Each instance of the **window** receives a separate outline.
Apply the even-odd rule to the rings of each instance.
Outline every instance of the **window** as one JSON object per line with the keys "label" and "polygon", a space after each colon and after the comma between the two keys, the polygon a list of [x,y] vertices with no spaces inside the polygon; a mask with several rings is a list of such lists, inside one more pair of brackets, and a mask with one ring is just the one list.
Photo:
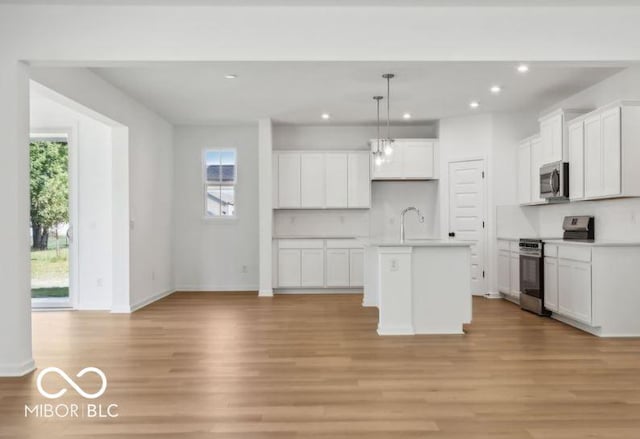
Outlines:
{"label": "window", "polygon": [[205,218],[211,218],[232,217],[236,217],[235,204],[236,198],[237,166],[236,162],[237,158],[235,150],[209,150],[204,151],[204,170],[205,188],[204,192],[205,200]]}

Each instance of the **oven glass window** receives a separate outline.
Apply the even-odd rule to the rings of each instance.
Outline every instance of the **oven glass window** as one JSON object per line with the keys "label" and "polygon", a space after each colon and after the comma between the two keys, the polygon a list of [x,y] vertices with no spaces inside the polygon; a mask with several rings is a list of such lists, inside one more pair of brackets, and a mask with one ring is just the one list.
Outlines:
{"label": "oven glass window", "polygon": [[539,298],[542,297],[542,258],[520,255],[519,262],[520,260],[520,292]]}

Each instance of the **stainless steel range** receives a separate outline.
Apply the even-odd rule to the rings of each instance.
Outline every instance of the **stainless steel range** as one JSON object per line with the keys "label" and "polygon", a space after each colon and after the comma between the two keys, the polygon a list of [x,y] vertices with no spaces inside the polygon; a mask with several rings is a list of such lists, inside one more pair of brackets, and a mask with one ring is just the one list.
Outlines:
{"label": "stainless steel range", "polygon": [[520,289],[520,304],[522,309],[541,315],[547,316],[551,314],[544,307],[544,244],[542,240],[538,239],[520,239],[519,243]]}

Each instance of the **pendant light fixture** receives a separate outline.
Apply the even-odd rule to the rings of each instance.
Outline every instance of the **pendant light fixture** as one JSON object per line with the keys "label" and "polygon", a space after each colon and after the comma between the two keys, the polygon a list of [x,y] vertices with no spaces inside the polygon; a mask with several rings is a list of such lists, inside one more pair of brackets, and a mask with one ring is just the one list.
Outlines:
{"label": "pendant light fixture", "polygon": [[387,80],[387,137],[383,140],[382,149],[385,156],[390,156],[393,152],[393,145],[394,141],[390,135],[390,82],[395,76],[394,74],[388,73],[381,76]]}
{"label": "pendant light fixture", "polygon": [[380,102],[383,98],[383,96],[375,96],[372,98],[376,101],[377,107],[377,146],[375,151],[373,152],[374,162],[376,166],[380,166],[384,161],[384,154],[381,148],[380,125]]}

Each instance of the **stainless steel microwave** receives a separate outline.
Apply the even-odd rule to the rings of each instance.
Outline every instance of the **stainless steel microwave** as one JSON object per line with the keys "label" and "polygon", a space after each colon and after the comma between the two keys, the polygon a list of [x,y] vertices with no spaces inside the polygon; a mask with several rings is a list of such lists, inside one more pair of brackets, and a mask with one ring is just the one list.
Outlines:
{"label": "stainless steel microwave", "polygon": [[540,169],[540,197],[544,199],[553,200],[561,200],[569,198],[569,163],[560,161],[543,165]]}

